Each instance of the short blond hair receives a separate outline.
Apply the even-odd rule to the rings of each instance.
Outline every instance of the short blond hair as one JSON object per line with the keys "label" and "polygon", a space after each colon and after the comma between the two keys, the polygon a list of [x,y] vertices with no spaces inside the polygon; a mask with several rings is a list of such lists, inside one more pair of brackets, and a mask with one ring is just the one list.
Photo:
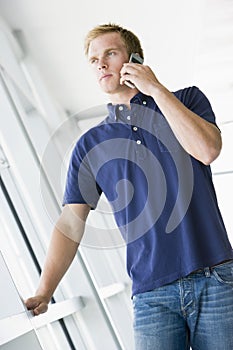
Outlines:
{"label": "short blond hair", "polygon": [[85,55],[88,55],[90,43],[93,40],[101,35],[108,33],[115,33],[113,32],[119,33],[126,47],[129,56],[131,55],[130,54],[134,52],[139,54],[143,59],[144,57],[143,50],[141,46],[140,40],[138,38],[134,33],[129,30],[124,28],[119,25],[112,23],[108,23],[110,24],[105,24],[99,25],[90,30],[86,36],[84,43],[84,47]]}

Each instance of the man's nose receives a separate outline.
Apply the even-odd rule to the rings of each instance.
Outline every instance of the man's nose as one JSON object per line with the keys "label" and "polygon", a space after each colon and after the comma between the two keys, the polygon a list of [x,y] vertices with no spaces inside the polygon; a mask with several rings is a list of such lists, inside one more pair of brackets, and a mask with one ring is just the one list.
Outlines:
{"label": "man's nose", "polygon": [[99,70],[107,68],[107,64],[105,60],[104,59],[100,59],[98,63],[98,68]]}

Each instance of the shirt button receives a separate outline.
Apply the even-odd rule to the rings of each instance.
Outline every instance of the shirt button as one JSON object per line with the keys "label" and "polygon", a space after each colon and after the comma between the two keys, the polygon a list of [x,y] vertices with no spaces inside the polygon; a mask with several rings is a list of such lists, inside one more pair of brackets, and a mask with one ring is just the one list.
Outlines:
{"label": "shirt button", "polygon": [[141,140],[137,140],[136,142],[139,146],[141,144]]}
{"label": "shirt button", "polygon": [[122,111],[123,110],[123,106],[119,106],[119,110]]}
{"label": "shirt button", "polygon": [[131,116],[127,116],[127,120],[130,120],[131,118]]}
{"label": "shirt button", "polygon": [[135,125],[133,128],[133,131],[137,131],[138,129]]}
{"label": "shirt button", "polygon": [[143,105],[146,105],[148,103],[145,101],[143,101]]}

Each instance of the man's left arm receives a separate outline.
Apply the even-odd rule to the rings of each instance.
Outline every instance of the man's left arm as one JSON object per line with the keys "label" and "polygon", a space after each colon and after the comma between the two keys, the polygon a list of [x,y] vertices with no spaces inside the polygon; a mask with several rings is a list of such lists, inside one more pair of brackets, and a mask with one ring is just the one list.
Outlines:
{"label": "man's left arm", "polygon": [[184,149],[192,156],[206,165],[208,165],[216,159],[220,153],[222,144],[221,134],[219,130],[214,124],[207,121],[186,107],[176,96],[160,83],[153,72],[150,67],[143,65],[126,63],[123,68],[121,82],[123,82],[130,73],[130,81],[132,81],[141,92],[152,97],[167,120],[176,137]]}
{"label": "man's left arm", "polygon": [[177,99],[175,95],[162,86],[155,88],[152,96],[158,105],[171,127],[176,137],[184,149],[192,156],[206,165],[210,164],[217,158],[220,153],[222,146],[221,134],[218,128],[214,124],[207,121],[189,109],[181,102]]}

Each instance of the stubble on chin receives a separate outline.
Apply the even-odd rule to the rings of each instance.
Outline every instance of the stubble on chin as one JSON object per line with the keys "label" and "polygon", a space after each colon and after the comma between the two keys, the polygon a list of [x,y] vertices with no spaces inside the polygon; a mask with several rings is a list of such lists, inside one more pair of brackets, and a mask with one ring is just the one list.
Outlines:
{"label": "stubble on chin", "polygon": [[120,83],[120,79],[119,82],[115,82],[117,81],[110,83],[106,84],[102,82],[100,82],[100,85],[99,83],[101,89],[104,93],[111,94],[117,93],[121,91],[122,89],[122,85]]}

